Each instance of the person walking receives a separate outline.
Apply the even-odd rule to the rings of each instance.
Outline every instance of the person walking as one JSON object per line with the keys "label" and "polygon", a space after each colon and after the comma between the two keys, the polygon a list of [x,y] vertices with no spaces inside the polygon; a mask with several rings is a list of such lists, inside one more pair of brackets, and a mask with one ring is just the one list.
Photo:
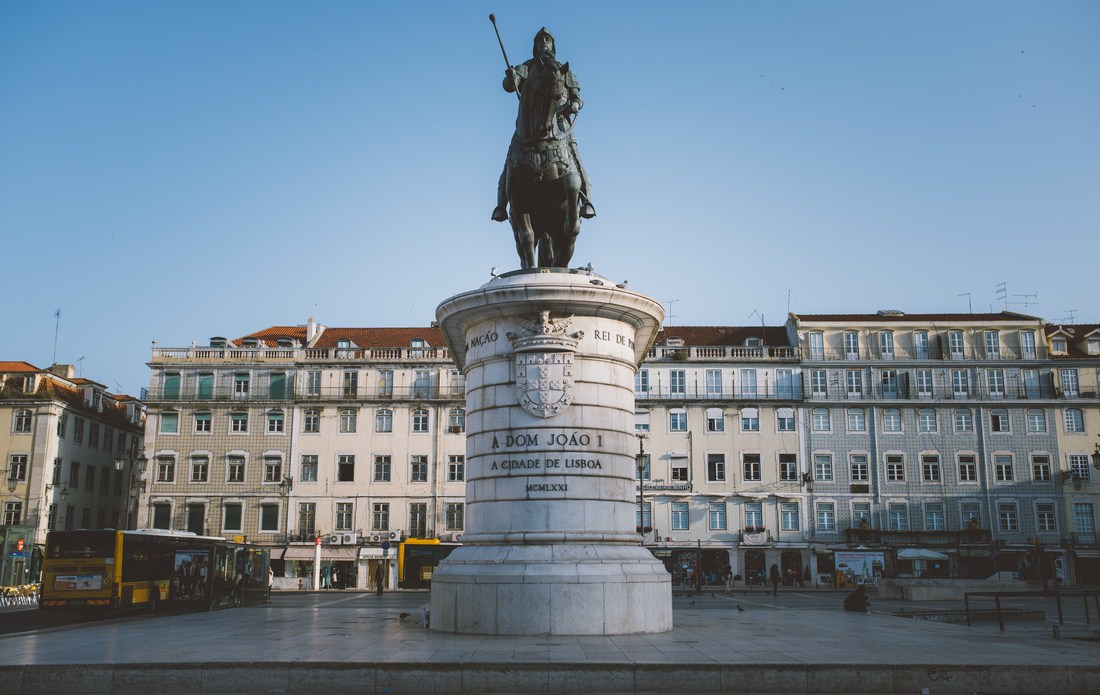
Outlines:
{"label": "person walking", "polygon": [[377,565],[375,574],[377,595],[380,596],[383,594],[383,585],[385,574],[383,564],[381,562]]}
{"label": "person walking", "polygon": [[780,573],[777,565],[773,564],[770,569],[770,580],[773,590],[773,596],[777,596],[778,591],[778,587],[781,581]]}

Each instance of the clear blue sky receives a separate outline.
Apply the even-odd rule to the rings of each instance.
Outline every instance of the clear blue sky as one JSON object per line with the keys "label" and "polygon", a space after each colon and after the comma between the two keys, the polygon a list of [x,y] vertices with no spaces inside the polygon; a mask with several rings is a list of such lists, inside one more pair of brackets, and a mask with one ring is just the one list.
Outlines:
{"label": "clear blue sky", "polygon": [[504,63],[487,15],[495,13],[513,64],[530,56],[532,37],[545,24],[580,80],[586,105],[575,127],[600,216],[583,224],[574,261],[672,305],[672,324],[779,324],[792,312],[871,312],[883,307],[919,312],[1000,310],[995,285],[1006,281],[1010,308],[1055,320],[1100,321],[1097,247],[1100,206],[1100,3],[1092,1],[750,2],[385,2],[155,1],[53,2],[6,0],[0,4],[0,230],[3,242],[3,358],[49,366],[54,353],[54,310],[62,309],[56,360],[82,364],[82,375],[135,395],[147,382],[151,340],[170,347],[315,318],[331,326],[426,326],[440,300],[488,281],[490,268],[518,268],[509,227],[488,220],[515,113],[515,98],[500,89]]}

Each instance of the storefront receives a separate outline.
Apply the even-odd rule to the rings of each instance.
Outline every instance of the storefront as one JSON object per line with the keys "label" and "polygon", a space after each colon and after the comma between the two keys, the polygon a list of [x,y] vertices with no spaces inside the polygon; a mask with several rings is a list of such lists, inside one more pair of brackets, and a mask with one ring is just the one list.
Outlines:
{"label": "storefront", "polygon": [[649,547],[654,556],[661,560],[672,577],[672,589],[698,589],[706,587],[724,587],[724,578],[728,570],[737,573],[731,562],[732,553],[730,548],[717,548],[698,545],[696,546],[671,546]]}
{"label": "storefront", "polygon": [[[320,546],[319,588],[352,589],[359,587],[358,548],[354,546]],[[273,557],[282,560],[284,576],[298,580],[298,588],[307,589],[313,588],[316,545],[292,545],[283,548],[281,554],[277,548],[272,553]]]}

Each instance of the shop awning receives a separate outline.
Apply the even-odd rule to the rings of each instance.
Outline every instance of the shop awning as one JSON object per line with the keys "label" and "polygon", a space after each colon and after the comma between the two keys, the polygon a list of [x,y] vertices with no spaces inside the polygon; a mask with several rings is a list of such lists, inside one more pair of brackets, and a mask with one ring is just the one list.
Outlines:
{"label": "shop awning", "polygon": [[[354,561],[357,556],[357,547],[352,546],[344,547],[332,547],[322,546],[321,551],[321,561]],[[290,546],[285,548],[281,559],[295,561],[312,561],[315,557],[315,551],[314,546]]]}
{"label": "shop awning", "polygon": [[915,560],[947,560],[948,556],[942,553],[933,550],[920,548],[905,548],[897,552],[898,559]]}
{"label": "shop awning", "polygon": [[1090,558],[1088,559],[1100,558],[1100,550],[1078,550],[1076,549],[1072,551],[1076,557],[1081,558]]}

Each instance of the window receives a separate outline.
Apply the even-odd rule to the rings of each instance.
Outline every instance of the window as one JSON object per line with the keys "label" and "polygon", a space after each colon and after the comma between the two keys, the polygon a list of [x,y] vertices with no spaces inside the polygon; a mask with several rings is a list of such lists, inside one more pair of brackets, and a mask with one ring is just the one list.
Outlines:
{"label": "window", "polygon": [[794,374],[792,370],[788,369],[776,369],[776,396],[780,398],[789,399],[795,397],[794,386]]}
{"label": "window", "polygon": [[386,408],[381,408],[376,411],[375,418],[375,431],[378,433],[388,433],[392,432],[393,424],[393,410]]}
{"label": "window", "polygon": [[250,375],[247,373],[234,373],[234,395],[236,398],[243,399],[247,398],[249,394],[250,384]]}
{"label": "window", "polygon": [[412,422],[412,431],[415,433],[425,433],[429,432],[429,412],[425,409],[421,408],[413,411]]}
{"label": "window", "polygon": [[879,334],[879,344],[880,358],[886,360],[890,360],[894,359],[894,336],[892,331],[881,331]]}
{"label": "window", "polygon": [[464,409],[458,408],[451,408],[448,413],[448,427],[450,432],[455,433],[461,433],[465,431],[465,418],[466,414]]}
{"label": "window", "polygon": [[905,480],[904,461],[904,456],[899,454],[887,454],[885,458],[886,464],[886,479],[890,482],[900,482]]}
{"label": "window", "polygon": [[208,434],[212,432],[212,413],[208,412],[196,412],[194,415],[194,432],[198,434]]}
{"label": "window", "polygon": [[1057,532],[1056,512],[1054,503],[1048,502],[1038,502],[1036,505],[1036,527],[1039,532]]}
{"label": "window", "polygon": [[1010,482],[1014,479],[1013,472],[1013,463],[1012,456],[1008,455],[994,455],[994,465],[995,477],[998,482]]}
{"label": "window", "polygon": [[[819,454],[814,454],[814,472],[815,480],[822,481],[829,481],[833,480],[833,466],[831,454]],[[780,454],[781,458],[785,455]]]}
{"label": "window", "polygon": [[[635,480],[651,480],[651,462],[649,453],[642,455],[636,455],[636,465]],[[640,466],[637,462],[640,456]]]}
{"label": "window", "polygon": [[163,395],[166,400],[179,400],[181,377],[180,373],[164,373],[163,380]]}
{"label": "window", "polygon": [[85,485],[85,489],[89,491],[95,491],[95,483],[97,468],[94,466],[90,465],[86,468]]}
{"label": "window", "polygon": [[355,433],[357,430],[357,412],[353,409],[341,409],[339,416],[339,433]]}
{"label": "window", "polygon": [[63,463],[63,459],[57,456],[54,461],[51,478],[51,484],[55,485],[59,485],[61,481]]}
{"label": "window", "polygon": [[861,370],[846,370],[846,390],[848,398],[858,398],[862,396],[862,374]]}
{"label": "window", "polygon": [[[162,456],[157,458],[157,482],[174,482],[175,460],[172,456]],[[79,463],[73,461],[70,477],[70,485],[73,484],[72,478],[74,472],[78,470]]]}
{"label": "window", "polygon": [[635,513],[636,525],[640,530],[644,528],[652,528],[652,503],[648,502],[644,502],[641,508],[635,508]]}
{"label": "window", "polygon": [[1089,456],[1082,454],[1070,454],[1068,457],[1068,466],[1072,477],[1080,480],[1084,483],[1090,482]]}
{"label": "window", "polygon": [[22,454],[10,455],[9,464],[9,468],[7,474],[7,480],[12,481],[25,481],[27,474],[27,466],[30,455]]}
{"label": "window", "polygon": [[413,398],[426,398],[429,396],[430,382],[430,372],[427,370],[418,369],[414,371],[413,390]]}
{"label": "window", "polygon": [[18,501],[10,501],[4,503],[4,524],[10,526],[16,526],[21,523],[22,515],[22,502]]}
{"label": "window", "polygon": [[823,503],[817,503],[817,526],[819,531],[828,532],[836,531],[836,524],[835,507],[834,503]]}
{"label": "window", "polygon": [[924,508],[925,514],[925,531],[941,531],[945,530],[944,508],[942,503],[927,503]]}
{"label": "window", "polygon": [[938,431],[938,423],[937,414],[934,409],[920,409],[918,412],[918,428],[921,433],[934,433]]}
{"label": "window", "polygon": [[845,359],[851,360],[855,360],[859,359],[859,346],[858,333],[851,331],[843,333],[843,339],[845,351]]}
{"label": "window", "polygon": [[671,480],[679,482],[687,482],[689,479],[687,463],[686,458],[673,458],[670,465],[671,471]]}
{"label": "window", "polygon": [[428,478],[428,457],[425,455],[412,455],[410,463],[410,482],[427,482]]}
{"label": "window", "polygon": [[922,477],[924,482],[937,483],[942,481],[939,455],[935,454],[925,454],[921,456],[922,470]]}
{"label": "window", "polygon": [[671,527],[673,531],[685,530],[689,530],[689,506],[687,502],[672,502],[672,514]]}
{"label": "window", "polygon": [[422,538],[426,537],[427,507],[427,503],[411,503],[409,506],[409,534],[416,538]]}
{"label": "window", "polygon": [[306,396],[318,397],[321,393],[321,371],[308,371],[306,374]]}
{"label": "window", "polygon": [[227,531],[242,531],[242,503],[226,503],[224,507],[224,518],[223,529]]}
{"label": "window", "polygon": [[374,459],[374,474],[373,478],[375,482],[391,482],[392,459],[390,455],[376,455]]}
{"label": "window", "polygon": [[779,480],[789,482],[797,482],[799,479],[797,456],[792,453],[782,453],[778,455],[779,475]]}
{"label": "window", "polygon": [[321,411],[317,409],[308,409],[304,411],[303,418],[303,433],[319,433],[320,429]]}
{"label": "window", "polygon": [[990,369],[986,371],[986,376],[988,393],[991,398],[1003,398],[1005,395],[1005,377],[1003,369]]}
{"label": "window", "polygon": [[650,388],[649,381],[649,369],[640,369],[636,372],[635,379],[635,392],[638,394],[644,394],[648,393]]}
{"label": "window", "polygon": [[776,411],[777,425],[778,432],[795,432],[795,414],[793,408],[780,408]]}
{"label": "window", "polygon": [[57,529],[57,523],[58,507],[56,503],[51,503],[48,508],[47,523],[47,531],[52,531]]}
{"label": "window", "polygon": [[763,507],[761,502],[746,502],[744,506],[745,522],[745,526],[749,528],[764,528],[763,515]]}
{"label": "window", "polygon": [[231,433],[247,433],[248,429],[248,413],[230,413],[231,425]]}
{"label": "window", "polygon": [[929,337],[927,331],[916,331],[913,335],[915,357],[918,359],[927,359],[929,355]]}
{"label": "window", "polygon": [[209,459],[204,456],[196,456],[191,459],[191,471],[190,482],[195,483],[205,483],[209,481]]}
{"label": "window", "polygon": [[1007,409],[994,409],[990,411],[990,428],[993,433],[1006,433],[1010,432],[1010,421]]}
{"label": "window", "polygon": [[885,398],[897,398],[899,393],[898,388],[898,374],[896,370],[883,370],[880,372],[881,390],[881,395]]}
{"label": "window", "polygon": [[980,528],[981,524],[980,509],[980,503],[976,502],[964,502],[960,504],[962,525],[968,527]]}
{"label": "window", "polygon": [[1036,346],[1036,340],[1035,331],[1021,331],[1019,335],[1021,348],[1021,355],[1022,359],[1036,359],[1037,355]]}
{"label": "window", "polygon": [[378,385],[379,395],[385,397],[392,396],[393,388],[393,370],[383,369],[385,370],[379,370],[378,379]]}
{"label": "window", "polygon": [[355,478],[355,456],[344,454],[337,457],[337,482],[353,482]]}
{"label": "window", "polygon": [[685,409],[674,409],[669,411],[669,428],[670,432],[687,432],[687,414]]}
{"label": "window", "polygon": [[827,395],[827,374],[826,370],[811,370],[811,395],[818,397],[823,397]]}
{"label": "window", "polygon": [[978,482],[977,473],[976,457],[972,455],[958,455],[959,482]]}
{"label": "window", "polygon": [[782,502],[780,505],[780,528],[784,531],[799,531],[799,523],[798,504],[795,502]]}
{"label": "window", "polygon": [[300,467],[300,472],[299,479],[303,482],[317,482],[318,478],[318,470],[319,456],[311,454],[305,454],[301,456]]}
{"label": "window", "polygon": [[933,398],[933,374],[932,370],[924,369],[918,369],[915,373],[916,377],[917,395],[918,398]]}
{"label": "window", "polygon": [[76,488],[79,484],[79,477],[80,465],[78,461],[73,461],[70,466],[69,487]]}
{"label": "window", "polygon": [[871,527],[871,503],[868,501],[854,501],[851,505],[851,525],[857,528],[862,527],[866,521],[868,527]]}
{"label": "window", "polygon": [[357,395],[358,387],[358,372],[353,370],[349,370],[342,373],[342,398],[347,399],[353,398]]}
{"label": "window", "polygon": [[1047,432],[1047,424],[1046,415],[1044,411],[1040,409],[1028,409],[1026,414],[1027,422],[1027,428],[1029,433],[1043,433]]}
{"label": "window", "polygon": [[[724,412],[719,408],[710,408],[706,410],[706,426],[708,432],[724,432]],[[757,420],[757,427],[760,425]]]}
{"label": "window", "polygon": [[971,410],[966,408],[963,408],[954,410],[954,423],[956,432],[971,432],[974,430],[973,415]]}
{"label": "window", "polygon": [[1049,456],[1036,454],[1031,456],[1033,476],[1033,480],[1037,482],[1049,482],[1051,479],[1051,473],[1050,460]]}
{"label": "window", "polygon": [[757,386],[757,373],[755,369],[743,369],[740,371],[741,385],[741,396],[746,397],[755,397],[758,395]]}
{"label": "window", "polygon": [[949,331],[948,336],[949,349],[951,359],[962,359],[965,353],[964,338],[962,331]]}
{"label": "window", "polygon": [[829,410],[824,408],[816,408],[812,410],[812,429],[815,431],[820,431],[825,432],[830,431],[831,427]]}
{"label": "window", "polygon": [[907,507],[904,503],[894,503],[887,506],[889,530],[896,531],[905,531],[909,530],[909,523]]}
{"label": "window", "polygon": [[953,394],[957,398],[965,398],[969,396],[969,374],[967,370],[961,369],[952,369],[951,374]]}
{"label": "window", "polygon": [[446,503],[446,529],[452,531],[460,531],[464,530],[464,503]]}
{"label": "window", "polygon": [[708,505],[708,530],[727,530],[727,511],[725,502],[710,502]]}
{"label": "window", "polygon": [[309,502],[299,503],[299,532],[303,535],[313,536],[316,532],[316,507],[315,503]]}
{"label": "window", "polygon": [[985,350],[987,359],[995,360],[1000,358],[1000,338],[999,331],[986,331],[984,335],[985,343]]}
{"label": "window", "polygon": [[866,432],[866,414],[864,409],[860,408],[855,408],[847,410],[847,426],[849,432]]}
{"label": "window", "polygon": [[335,525],[334,530],[339,531],[350,531],[353,527],[353,502],[337,502],[335,512]]}
{"label": "window", "polygon": [[637,411],[635,414],[635,432],[650,432],[650,411]]}
{"label": "window", "polygon": [[741,408],[741,428],[743,432],[758,432],[760,428],[759,415],[759,410],[756,408]]}
{"label": "window", "polygon": [[888,408],[883,411],[883,431],[889,433],[897,433],[902,432],[902,425],[900,412],[898,409]]}
{"label": "window", "polygon": [[670,385],[670,394],[684,394],[686,389],[686,375],[684,370],[680,369],[674,369],[669,371]]}
{"label": "window", "polygon": [[999,530],[1006,532],[1010,532],[1019,531],[1019,526],[1016,503],[1002,502],[998,504],[998,514]]}
{"label": "window", "polygon": [[869,471],[868,458],[866,454],[850,454],[849,456],[851,479],[854,482],[865,482],[869,481]]}
{"label": "window", "polygon": [[178,434],[179,418],[178,413],[174,412],[165,412],[160,415],[160,434]]}
{"label": "window", "polygon": [[265,456],[263,460],[264,462],[264,477],[263,482],[268,483],[282,483],[282,459],[277,456]]}
{"label": "window", "polygon": [[1077,369],[1061,369],[1060,374],[1062,393],[1063,397],[1070,398],[1075,398],[1079,396],[1079,382]]}
{"label": "window", "polygon": [[65,438],[67,419],[67,414],[63,413],[58,417],[57,424],[57,437],[61,439]]}
{"label": "window", "polygon": [[93,422],[89,424],[89,435],[88,444],[89,448],[95,449],[99,447],[100,443],[100,424]]}
{"label": "window", "polygon": [[725,461],[725,455],[720,453],[707,454],[707,478],[708,482],[721,482],[726,480]]}
{"label": "window", "polygon": [[279,531],[279,506],[276,504],[260,504],[260,532],[275,532]]}
{"label": "window", "polygon": [[824,334],[821,332],[812,332],[808,334],[810,349],[810,360],[824,360]]}
{"label": "window", "polygon": [[465,455],[450,455],[448,459],[448,476],[447,480],[451,482],[463,482],[465,479]]}
{"label": "window", "polygon": [[280,411],[272,411],[267,413],[267,432],[270,434],[280,434],[284,432],[284,414]]}
{"label": "window", "polygon": [[227,459],[227,482],[232,483],[241,483],[245,482],[245,458],[241,456],[229,456]]}
{"label": "window", "polygon": [[1064,423],[1066,433],[1083,433],[1085,430],[1082,410],[1077,408],[1067,408],[1064,412]]}
{"label": "window", "polygon": [[1092,503],[1088,502],[1073,502],[1073,515],[1075,532],[1083,539],[1088,539],[1088,542],[1095,543],[1096,535],[1096,523],[1094,509]]}
{"label": "window", "polygon": [[706,395],[714,397],[720,397],[722,393],[722,373],[720,369],[707,369],[705,373]]}
{"label": "window", "polygon": [[742,453],[743,471],[743,481],[761,481],[761,458],[760,454],[752,453]]}

